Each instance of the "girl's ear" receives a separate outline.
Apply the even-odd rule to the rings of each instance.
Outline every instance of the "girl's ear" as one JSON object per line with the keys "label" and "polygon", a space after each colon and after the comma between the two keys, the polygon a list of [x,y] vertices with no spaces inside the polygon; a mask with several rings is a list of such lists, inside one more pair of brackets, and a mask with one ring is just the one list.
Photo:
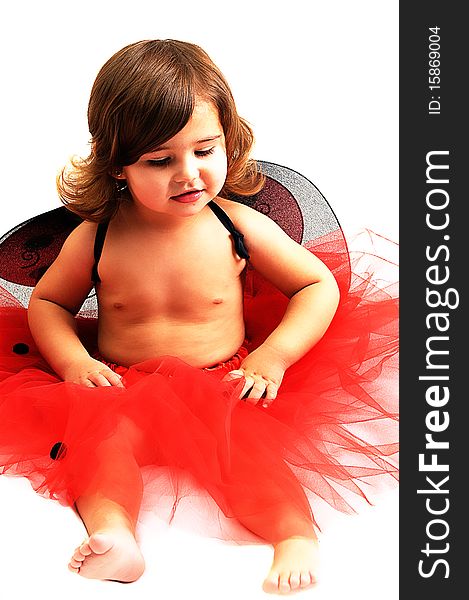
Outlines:
{"label": "girl's ear", "polygon": [[118,168],[116,169],[110,173],[113,178],[121,180],[126,178],[124,174],[122,169]]}

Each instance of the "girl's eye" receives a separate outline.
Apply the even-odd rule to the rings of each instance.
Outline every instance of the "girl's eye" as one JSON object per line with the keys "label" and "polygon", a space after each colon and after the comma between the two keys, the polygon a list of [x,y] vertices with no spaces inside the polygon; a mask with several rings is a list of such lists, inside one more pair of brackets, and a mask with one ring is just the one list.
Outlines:
{"label": "girl's eye", "polygon": [[211,148],[204,150],[200,150],[195,152],[196,155],[199,156],[206,156],[214,153],[215,147],[211,147]]}
{"label": "girl's eye", "polygon": [[170,159],[168,158],[165,158],[161,159],[150,159],[146,161],[149,166],[153,166],[157,167],[160,166],[165,166],[168,164],[169,164]]}
{"label": "girl's eye", "polygon": [[[161,167],[166,166],[170,163],[171,159],[170,157],[166,157],[161,159],[149,159],[145,162],[150,166],[155,167]],[[196,156],[201,157],[207,156],[214,153],[215,147],[212,147],[207,149],[194,151]]]}

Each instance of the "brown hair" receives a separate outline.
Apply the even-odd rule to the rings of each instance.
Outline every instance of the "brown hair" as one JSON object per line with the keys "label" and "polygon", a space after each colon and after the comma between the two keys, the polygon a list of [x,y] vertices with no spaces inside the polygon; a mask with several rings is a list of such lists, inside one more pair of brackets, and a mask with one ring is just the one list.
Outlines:
{"label": "brown hair", "polygon": [[204,50],[194,44],[173,40],[142,41],[126,46],[111,57],[100,70],[93,85],[88,106],[88,120],[92,146],[91,154],[86,159],[72,158],[72,170],[63,169],[56,180],[61,201],[72,211],[88,220],[101,221],[111,218],[116,212],[122,193],[118,191],[114,175],[123,167],[133,164],[144,154],[151,151],[177,134],[188,122],[192,114],[197,96],[211,102],[216,106],[225,137],[228,167],[226,181],[220,193],[224,197],[232,195],[248,196],[256,193],[263,187],[264,177],[259,173],[256,163],[248,157],[253,144],[253,133],[247,122],[238,115],[233,97],[226,80]]}

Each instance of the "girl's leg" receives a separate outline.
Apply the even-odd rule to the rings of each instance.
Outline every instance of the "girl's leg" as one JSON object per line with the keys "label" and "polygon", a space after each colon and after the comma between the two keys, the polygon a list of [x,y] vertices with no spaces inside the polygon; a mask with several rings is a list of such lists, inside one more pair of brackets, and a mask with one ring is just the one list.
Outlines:
{"label": "girl's leg", "polygon": [[114,436],[101,443],[98,450],[99,464],[88,492],[76,500],[76,508],[87,530],[89,536],[75,551],[69,565],[69,569],[87,578],[107,579],[128,582],[138,579],[144,571],[144,562],[135,538],[135,532],[143,491],[143,486],[139,467],[134,456],[134,450],[138,441],[135,427],[127,420],[122,422],[120,427]]}
{"label": "girl's leg", "polygon": [[[264,591],[274,593],[287,593],[309,587],[315,583],[318,564],[318,542],[314,527],[310,506],[303,489],[291,471],[283,461],[270,458],[269,471],[253,467],[252,456],[259,457],[259,453],[252,454],[252,449],[248,454],[240,453],[237,457],[233,457],[232,470],[232,484],[228,486],[233,492],[229,501],[232,511],[244,526],[274,546],[274,559],[269,573],[263,584]],[[239,489],[245,489],[246,493],[240,496]]]}

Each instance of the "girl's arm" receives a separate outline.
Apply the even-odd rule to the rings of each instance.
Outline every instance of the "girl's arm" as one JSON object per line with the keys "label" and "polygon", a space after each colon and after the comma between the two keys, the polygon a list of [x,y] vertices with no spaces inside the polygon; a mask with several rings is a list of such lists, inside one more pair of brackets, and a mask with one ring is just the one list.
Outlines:
{"label": "girl's arm", "polygon": [[58,257],[42,277],[36,286],[31,297],[28,309],[28,320],[31,332],[43,357],[62,379],[92,387],[103,385],[122,385],[119,376],[102,363],[92,358],[81,342],[78,336],[75,316],[92,287],[91,272],[93,261],[93,249],[96,226],[90,223],[81,223],[67,239]]}
{"label": "girl's arm", "polygon": [[231,375],[243,375],[246,379],[243,394],[250,390],[248,397],[255,403],[265,395],[264,405],[269,405],[275,397],[286,369],[298,360],[319,341],[327,329],[336,311],[339,300],[339,290],[334,277],[327,267],[316,257],[307,250],[295,242],[269,218],[245,206],[228,204],[227,208],[237,228],[244,234],[247,247],[251,256],[251,265],[290,299],[284,316],[280,324],[268,337],[263,344],[251,353],[243,362],[239,371],[232,372]]}

